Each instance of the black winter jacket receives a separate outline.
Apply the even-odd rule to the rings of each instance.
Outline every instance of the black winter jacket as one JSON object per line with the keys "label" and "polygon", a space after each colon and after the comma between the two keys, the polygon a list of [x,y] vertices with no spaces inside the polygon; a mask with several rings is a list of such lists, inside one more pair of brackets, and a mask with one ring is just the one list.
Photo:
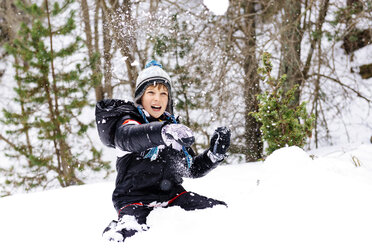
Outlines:
{"label": "black winter jacket", "polygon": [[[114,205],[117,211],[121,208],[129,204],[140,202],[146,204],[153,202],[166,202],[185,190],[182,186],[182,177],[190,177],[195,178],[203,176],[211,170],[216,167],[218,163],[213,163],[207,155],[208,150],[197,156],[191,148],[188,148],[188,152],[193,158],[192,168],[188,168],[184,152],[175,150],[170,147],[166,147],[161,135],[161,128],[168,123],[163,116],[162,121],[147,118],[150,123],[146,123],[133,103],[126,101],[114,99],[107,99],[97,103],[96,108],[96,120],[99,136],[102,142],[107,146],[127,152],[124,156],[117,158],[116,167],[117,171],[116,186],[112,197]],[[149,149],[164,144],[164,148],[159,150],[159,153],[156,159],[152,161],[148,158],[143,158]],[[128,120],[134,120],[142,125],[122,124]]]}

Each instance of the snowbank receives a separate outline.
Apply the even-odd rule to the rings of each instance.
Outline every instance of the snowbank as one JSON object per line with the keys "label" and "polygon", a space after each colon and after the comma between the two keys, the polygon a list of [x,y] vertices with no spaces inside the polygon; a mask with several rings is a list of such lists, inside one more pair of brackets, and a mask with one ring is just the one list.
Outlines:
{"label": "snowbank", "polygon": [[156,210],[151,213],[148,219],[149,230],[138,234],[121,244],[112,243],[102,240],[101,235],[104,228],[116,215],[111,203],[111,194],[114,182],[108,182],[28,194],[16,195],[0,199],[0,247],[10,248],[15,247],[136,247],[227,247],[318,247],[372,247],[370,235],[372,231],[372,201],[370,196],[372,191],[372,145],[363,145],[355,149],[345,152],[334,152],[314,157],[296,147],[283,148],[275,152],[263,162],[221,166],[203,178],[185,181],[185,186],[188,190],[226,201],[229,205],[228,209],[221,206],[210,209],[187,212],[177,207]]}

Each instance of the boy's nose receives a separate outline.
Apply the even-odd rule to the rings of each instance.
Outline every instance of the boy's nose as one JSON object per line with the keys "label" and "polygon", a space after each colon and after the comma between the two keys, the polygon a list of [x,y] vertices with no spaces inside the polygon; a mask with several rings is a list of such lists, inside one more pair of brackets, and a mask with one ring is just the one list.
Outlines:
{"label": "boy's nose", "polygon": [[160,98],[160,94],[155,94],[154,96],[154,100],[157,100],[157,102]]}

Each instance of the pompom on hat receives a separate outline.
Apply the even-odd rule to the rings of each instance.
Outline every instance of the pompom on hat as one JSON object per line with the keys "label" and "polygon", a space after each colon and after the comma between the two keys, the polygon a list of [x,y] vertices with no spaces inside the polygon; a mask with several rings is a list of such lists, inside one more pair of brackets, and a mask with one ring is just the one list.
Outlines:
{"label": "pompom on hat", "polygon": [[168,105],[166,111],[173,115],[173,108],[172,97],[171,86],[172,84],[170,76],[162,69],[162,65],[156,61],[152,60],[146,64],[145,69],[140,72],[137,78],[136,83],[136,88],[134,98],[135,103],[141,105],[141,99],[144,93],[148,86],[153,85],[160,83],[167,87],[168,91]]}

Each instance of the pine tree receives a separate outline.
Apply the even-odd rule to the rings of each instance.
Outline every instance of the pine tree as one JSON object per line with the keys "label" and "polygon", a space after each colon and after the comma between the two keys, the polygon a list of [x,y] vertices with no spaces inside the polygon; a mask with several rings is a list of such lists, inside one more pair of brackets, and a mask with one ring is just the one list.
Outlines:
{"label": "pine tree", "polygon": [[[109,169],[109,163],[101,161],[101,152],[95,148],[87,133],[89,127],[93,127],[94,123],[83,119],[82,112],[85,107],[89,106],[88,93],[91,88],[89,77],[83,71],[88,67],[72,61],[81,60],[76,55],[82,45],[81,39],[73,35],[75,29],[74,12],[69,9],[73,1],[67,0],[60,6],[57,0],[50,11],[49,1],[45,0],[41,7],[35,4],[27,6],[18,1],[16,5],[32,18],[32,25],[22,24],[19,33],[20,38],[11,43],[6,45],[6,51],[14,57],[14,65],[16,73],[15,80],[17,85],[14,89],[14,98],[7,109],[3,109],[3,117],[1,121],[6,127],[5,135],[1,135],[0,139],[6,142],[8,146],[7,156],[14,159],[15,165],[8,169],[1,169],[7,178],[6,184],[10,186],[23,186],[26,191],[38,186],[46,187],[52,182],[58,182],[61,187],[84,183],[84,175],[86,169],[97,171]],[[67,41],[71,42],[67,46],[59,45]],[[57,25],[61,20],[67,20],[61,25]]]}
{"label": "pine tree", "polygon": [[279,80],[276,80],[271,76],[272,66],[269,53],[264,53],[262,57],[263,59],[263,66],[258,69],[258,72],[261,76],[263,81],[269,85],[268,90],[257,96],[259,101],[259,108],[257,112],[251,113],[262,124],[261,128],[263,140],[266,141],[268,146],[266,150],[268,155],[280,148],[287,146],[296,146],[303,147],[306,143],[306,139],[311,136],[314,122],[314,116],[307,113],[306,106],[306,102],[302,102],[299,106],[295,106],[292,104],[296,97],[297,85],[288,90],[284,90],[286,78],[286,75],[282,75]]}

